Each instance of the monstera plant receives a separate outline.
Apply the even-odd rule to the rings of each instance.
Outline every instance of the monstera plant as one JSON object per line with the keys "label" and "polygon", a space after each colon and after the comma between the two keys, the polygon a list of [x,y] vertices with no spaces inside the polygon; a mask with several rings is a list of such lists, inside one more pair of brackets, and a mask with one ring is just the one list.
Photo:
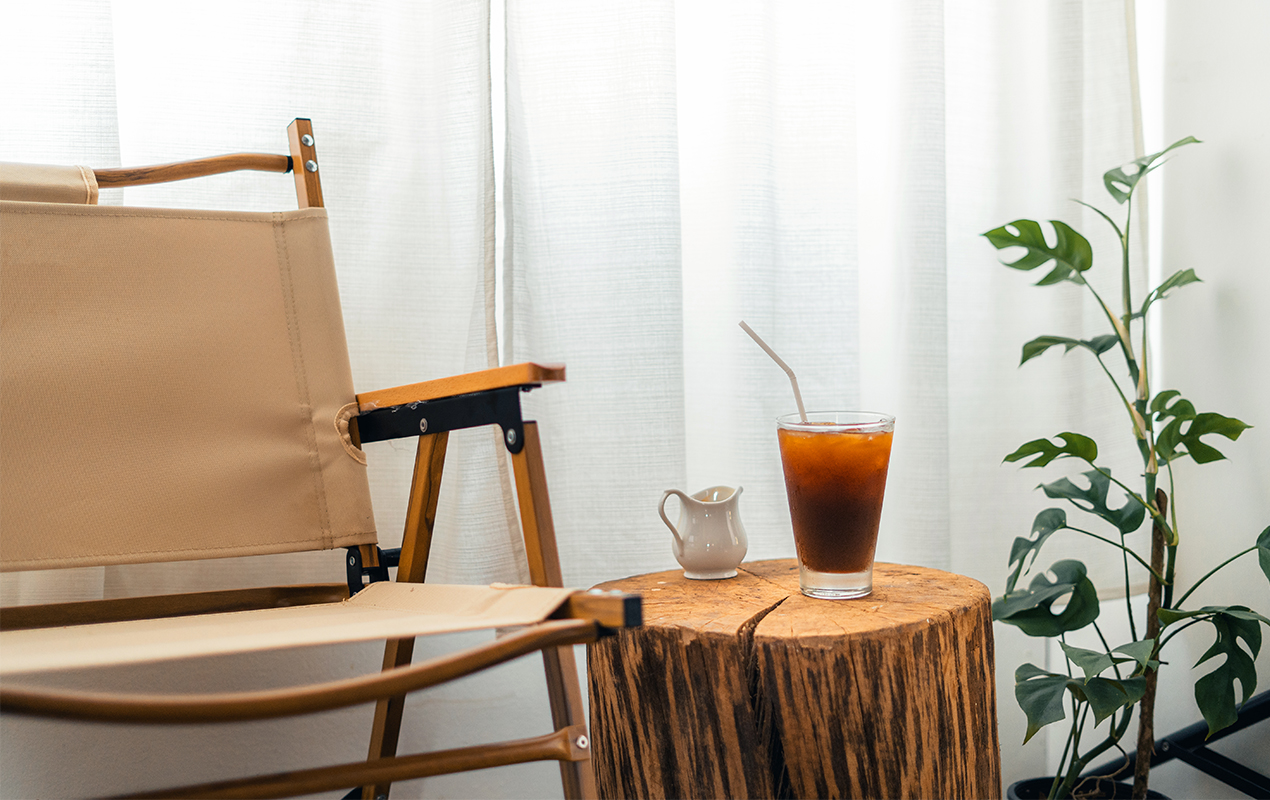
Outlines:
{"label": "monstera plant", "polygon": [[[1270,580],[1270,525],[1252,543],[1186,588],[1175,584],[1176,568],[1191,532],[1180,530],[1175,510],[1175,464],[1187,457],[1202,465],[1225,457],[1213,444],[1238,439],[1249,425],[1218,413],[1200,412],[1176,390],[1155,390],[1148,369],[1148,313],[1171,293],[1200,280],[1191,268],[1173,274],[1135,303],[1130,283],[1130,235],[1135,191],[1145,176],[1162,165],[1161,156],[1198,140],[1187,136],[1164,150],[1104,174],[1104,186],[1123,211],[1122,222],[1084,202],[1113,228],[1120,244],[1120,303],[1109,305],[1090,280],[1094,259],[1091,245],[1082,235],[1061,221],[1051,221],[1052,242],[1038,221],[1019,219],[983,234],[994,247],[1021,256],[1001,262],[1016,270],[1048,269],[1037,286],[1079,286],[1104,313],[1109,331],[1088,339],[1046,334],[1028,342],[1022,347],[1022,364],[1058,347],[1096,359],[1123,405],[1126,435],[1134,437],[1142,462],[1139,476],[1116,475],[1099,460],[1099,447],[1091,437],[1071,431],[1027,442],[1004,460],[1038,468],[1064,458],[1079,463],[1079,473],[1038,487],[1059,504],[1037,514],[1030,535],[1016,538],[1010,551],[1005,594],[993,601],[993,617],[1032,636],[1058,638],[1067,664],[1056,672],[1025,663],[1016,670],[1016,697],[1027,718],[1025,742],[1044,726],[1067,720],[1068,733],[1059,768],[1050,786],[1050,798],[1071,796],[1090,762],[1120,744],[1137,708],[1139,722],[1134,797],[1147,796],[1157,672],[1167,658],[1167,645],[1182,629],[1207,624],[1216,638],[1197,664],[1217,664],[1194,683],[1194,695],[1211,734],[1235,722],[1239,707],[1256,689],[1256,659],[1262,646],[1260,625],[1270,620],[1242,605],[1195,607],[1188,602],[1198,587],[1237,558],[1255,552]],[[1107,546],[1109,555],[1123,563],[1129,642],[1108,641],[1098,623],[1103,605],[1082,561],[1061,559],[1023,584],[1044,545],[1055,535],[1089,537]],[[1129,595],[1130,559],[1143,566],[1150,575],[1145,619],[1136,619]],[[1068,645],[1066,635],[1091,625],[1101,646],[1093,650]],[[1149,553],[1135,551],[1125,538],[1147,524],[1151,530]],[[1109,719],[1106,736],[1091,742],[1090,732]]]}

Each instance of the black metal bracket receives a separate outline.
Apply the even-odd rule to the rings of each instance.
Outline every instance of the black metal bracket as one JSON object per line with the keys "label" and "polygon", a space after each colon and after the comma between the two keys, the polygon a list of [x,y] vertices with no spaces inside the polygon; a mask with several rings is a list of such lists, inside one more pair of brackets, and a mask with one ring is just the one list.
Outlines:
{"label": "black metal bracket", "polygon": [[509,452],[516,455],[523,448],[524,434],[519,395],[523,391],[537,388],[538,384],[528,384],[406,404],[363,412],[357,418],[359,434],[362,443],[432,434],[498,423],[502,430],[504,442]]}
{"label": "black metal bracket", "polygon": [[397,548],[386,550],[377,548],[378,554],[379,566],[365,566],[362,557],[360,547],[347,547],[346,570],[350,597],[370,583],[389,580],[388,569],[399,565],[401,549]]}
{"label": "black metal bracket", "polygon": [[[1201,721],[1156,740],[1151,762],[1152,768],[1176,758],[1253,798],[1270,798],[1270,778],[1258,771],[1243,765],[1208,748],[1207,744],[1270,718],[1270,692],[1263,692],[1249,699],[1240,707],[1237,722],[1208,737],[1208,723]],[[1106,775],[1122,770],[1132,776],[1137,753],[1130,753],[1127,760],[1108,763],[1087,771],[1082,777]]]}

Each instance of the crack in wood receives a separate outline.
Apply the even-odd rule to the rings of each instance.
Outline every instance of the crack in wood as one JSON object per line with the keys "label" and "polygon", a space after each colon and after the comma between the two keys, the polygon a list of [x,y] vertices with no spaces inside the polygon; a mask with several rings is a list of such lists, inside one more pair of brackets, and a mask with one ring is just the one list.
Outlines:
{"label": "crack in wood", "polygon": [[766,754],[774,799],[794,798],[793,790],[779,732],[776,725],[772,706],[763,689],[763,684],[754,641],[757,625],[767,616],[789,598],[787,596],[753,615],[742,624],[737,632],[742,660],[742,671],[748,686],[748,697],[760,748]]}

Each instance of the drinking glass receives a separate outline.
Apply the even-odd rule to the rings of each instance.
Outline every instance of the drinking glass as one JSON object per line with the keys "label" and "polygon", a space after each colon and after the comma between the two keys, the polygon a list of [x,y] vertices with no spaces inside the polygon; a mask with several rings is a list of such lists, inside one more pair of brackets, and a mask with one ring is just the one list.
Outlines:
{"label": "drinking glass", "polygon": [[804,595],[824,599],[848,599],[866,596],[872,591],[872,569],[887,477],[895,417],[872,412],[837,411],[807,413],[805,422],[797,413],[777,418],[777,429],[800,572],[800,588]]}

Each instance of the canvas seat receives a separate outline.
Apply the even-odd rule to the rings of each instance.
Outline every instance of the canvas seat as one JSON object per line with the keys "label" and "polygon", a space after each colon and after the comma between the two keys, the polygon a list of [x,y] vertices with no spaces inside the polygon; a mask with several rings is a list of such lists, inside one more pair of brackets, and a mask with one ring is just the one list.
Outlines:
{"label": "canvas seat", "polygon": [[[155,796],[281,796],[357,786],[365,797],[387,795],[392,781],[533,760],[559,760],[567,797],[595,795],[572,646],[639,622],[639,598],[563,589],[537,428],[520,416],[520,393],[565,378],[562,365],[522,364],[357,395],[353,390],[311,125],[295,120],[289,156],[243,154],[131,171],[0,165],[0,278],[3,282],[0,419],[0,567],[13,571],[164,562],[348,548],[341,582],[4,608],[0,613],[0,709],[3,713],[106,722],[188,723],[271,718],[376,703],[367,761],[160,791]],[[424,582],[449,430],[498,424],[511,455],[532,586],[441,586]],[[384,671],[316,686],[207,695],[130,695],[40,688],[38,677],[63,670],[157,662],[178,671],[186,658],[384,639]],[[555,732],[531,739],[408,756],[395,755],[405,694],[535,651],[543,653]],[[301,209],[264,214],[97,206],[98,186],[159,182],[244,168],[286,173],[293,166]],[[362,443],[410,436],[419,439],[402,547],[396,552],[377,547]],[[412,664],[414,636],[483,628],[507,629],[493,643]]]}

